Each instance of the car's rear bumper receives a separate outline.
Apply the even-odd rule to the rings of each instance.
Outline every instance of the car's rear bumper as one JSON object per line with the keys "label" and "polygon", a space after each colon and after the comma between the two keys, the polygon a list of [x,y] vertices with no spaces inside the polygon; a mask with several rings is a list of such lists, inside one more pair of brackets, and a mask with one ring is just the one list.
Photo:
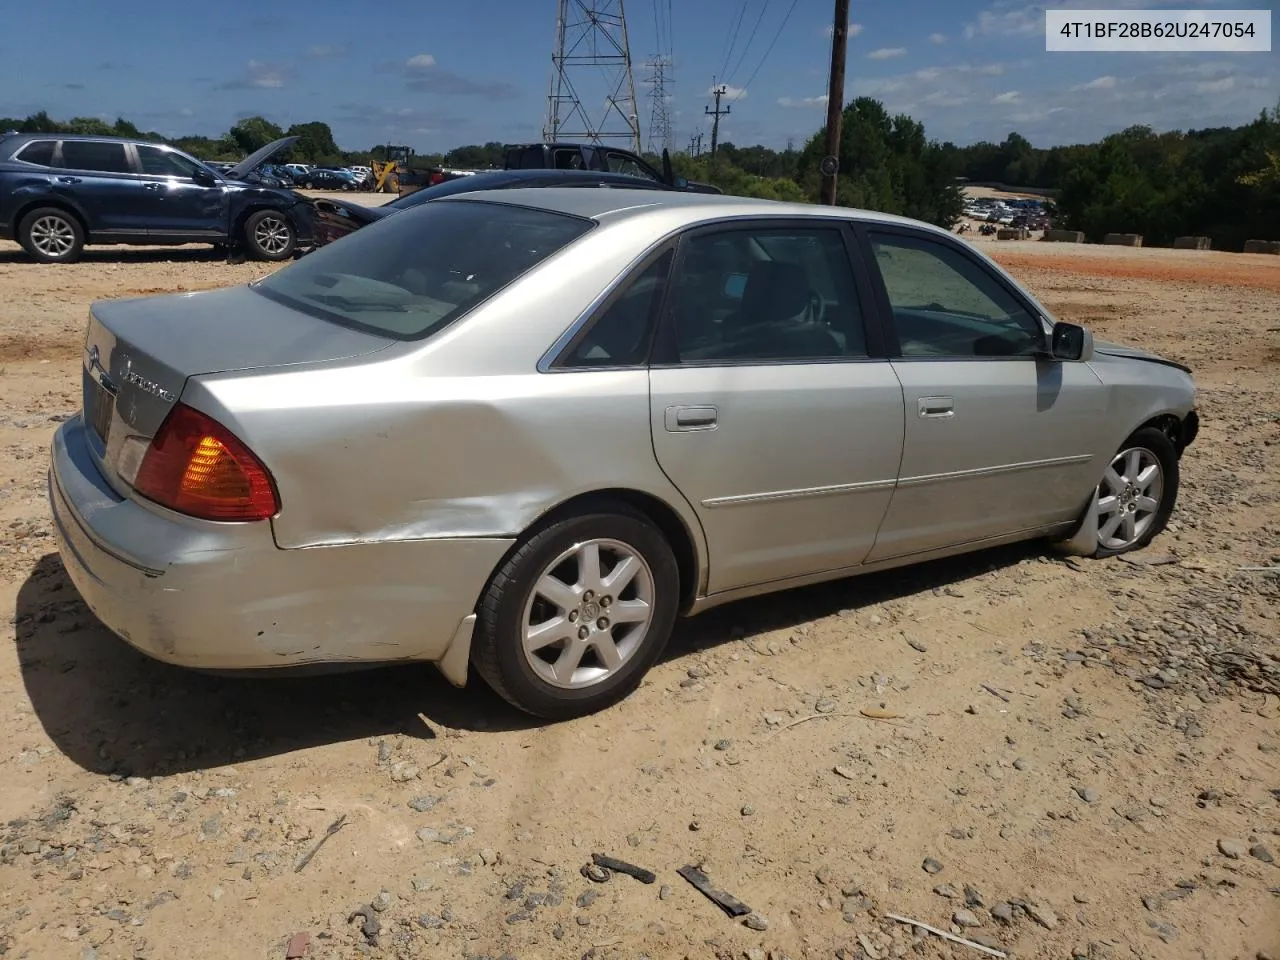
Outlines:
{"label": "car's rear bumper", "polygon": [[89,453],[80,416],[63,423],[53,438],[49,494],[58,545],[69,576],[95,615],[110,629],[146,655],[174,664],[201,669],[236,670],[343,662],[440,661],[474,609],[487,578],[513,541],[498,539],[449,539],[385,542],[287,550],[276,547],[269,523],[207,523],[120,498],[101,476]]}

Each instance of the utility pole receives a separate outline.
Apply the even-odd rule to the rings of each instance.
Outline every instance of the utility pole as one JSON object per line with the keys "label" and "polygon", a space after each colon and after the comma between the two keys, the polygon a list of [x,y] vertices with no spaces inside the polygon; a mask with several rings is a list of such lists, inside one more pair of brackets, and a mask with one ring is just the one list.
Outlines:
{"label": "utility pole", "polygon": [[692,157],[696,158],[700,156],[702,143],[703,133],[700,131],[690,137],[689,153]]}
{"label": "utility pole", "polygon": [[849,0],[835,0],[830,76],[827,107],[826,138],[826,155],[821,162],[822,184],[822,203],[832,205],[836,204],[837,181],[839,164],[846,55],[848,38]]}
{"label": "utility pole", "polygon": [[[543,137],[547,142],[561,139],[584,140],[599,144],[607,140],[627,141],[634,152],[641,151],[640,126],[623,0],[558,0],[555,43],[552,56],[553,67]],[[603,110],[593,116],[583,104],[600,102],[604,103]],[[575,81],[584,84],[580,90]]]}
{"label": "utility pole", "polygon": [[721,115],[729,115],[731,107],[728,103],[721,110],[721,100],[728,90],[724,85],[712,88],[715,101],[715,109],[713,110],[709,107],[704,108],[705,115],[713,117],[710,149],[712,162],[714,162],[718,146],[718,128]]}

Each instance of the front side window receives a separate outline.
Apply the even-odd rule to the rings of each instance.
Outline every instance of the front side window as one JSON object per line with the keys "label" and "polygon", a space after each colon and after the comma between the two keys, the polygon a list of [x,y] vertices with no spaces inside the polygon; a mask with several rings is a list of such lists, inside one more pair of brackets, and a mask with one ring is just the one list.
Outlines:
{"label": "front side window", "polygon": [[132,173],[127,158],[124,144],[116,142],[63,140],[62,145],[62,168],[107,173]]}
{"label": "front side window", "polygon": [[623,154],[609,152],[607,156],[608,169],[612,172],[652,180],[656,178],[633,158]]}
{"label": "front side window", "polygon": [[621,292],[589,326],[558,365],[568,367],[620,367],[642,365],[647,359],[653,326],[673,256],[669,250],[660,256],[626,284]]}
{"label": "front side window", "polygon": [[328,244],[263,279],[252,288],[277,301],[332,321],[398,339],[414,339],[435,333],[589,231],[594,224],[589,220],[559,213],[490,202],[445,199],[389,216],[344,238],[342,243]]}
{"label": "front side window", "polygon": [[137,149],[143,173],[149,175],[194,179],[196,173],[200,166],[193,161],[175,152],[148,145],[137,145]]}
{"label": "front side window", "polygon": [[700,233],[683,241],[680,261],[671,281],[668,315],[676,356],[680,363],[770,361],[867,357],[866,335],[855,282],[841,230],[835,227],[781,228],[764,227]]}
{"label": "front side window", "polygon": [[29,163],[44,166],[51,166],[53,161],[55,141],[49,140],[31,141],[16,154],[15,159]]}
{"label": "front side window", "polygon": [[1040,324],[987,268],[948,244],[921,237],[871,231],[869,235],[876,262],[887,292],[903,357],[1034,356],[1045,348],[1045,334]]}

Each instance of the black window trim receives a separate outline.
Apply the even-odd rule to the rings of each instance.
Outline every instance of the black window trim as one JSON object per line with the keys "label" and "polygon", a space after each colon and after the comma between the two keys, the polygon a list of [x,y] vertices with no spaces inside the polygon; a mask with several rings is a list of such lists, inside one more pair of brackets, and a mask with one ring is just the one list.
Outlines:
{"label": "black window trim", "polygon": [[951,236],[896,223],[858,220],[855,227],[856,239],[875,299],[889,357],[895,362],[1009,362],[1042,361],[1047,355],[1050,334],[1044,333],[1046,355],[914,356],[903,355],[886,286],[876,261],[871,239],[871,233],[881,233],[941,244],[957,252],[987,275],[1035,320],[1043,332],[1047,320],[1040,309],[987,263],[966,243]]}
{"label": "black window trim", "polygon": [[681,362],[678,357],[671,317],[670,285],[665,293],[650,362],[651,369],[701,369],[717,367],[767,367],[841,363],[883,363],[890,359],[884,335],[883,323],[873,295],[866,264],[856,245],[852,227],[855,221],[840,216],[774,216],[751,214],[705,221],[683,231],[670,276],[682,268],[687,249],[686,239],[709,233],[758,231],[835,229],[841,237],[853,278],[866,341],[867,355],[805,358],[728,358]]}
{"label": "black window trim", "polygon": [[[577,373],[642,369],[648,368],[665,309],[672,270],[676,262],[678,235],[668,235],[651,245],[622,272],[618,280],[606,287],[552,345],[538,362],[537,369],[539,373]],[[567,361],[575,350],[609,311],[614,304],[623,297],[646,270],[668,253],[672,254],[656,304],[649,321],[648,344],[642,360],[633,364],[603,364],[596,366],[570,365]]]}
{"label": "black window trim", "polygon": [[[16,162],[39,168],[48,169],[52,168],[58,156],[60,148],[60,140],[56,134],[45,136],[37,136],[25,141],[10,156],[10,162]],[[21,154],[33,145],[39,143],[50,143],[52,147],[50,157],[50,164],[42,164],[23,159]]]}

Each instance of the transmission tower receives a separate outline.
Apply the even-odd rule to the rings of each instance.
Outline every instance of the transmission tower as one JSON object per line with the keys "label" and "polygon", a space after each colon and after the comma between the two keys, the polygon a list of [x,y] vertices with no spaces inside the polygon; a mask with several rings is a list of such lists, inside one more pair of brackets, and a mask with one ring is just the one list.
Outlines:
{"label": "transmission tower", "polygon": [[[543,130],[544,140],[586,140],[592,142],[627,141],[634,152],[641,150],[640,126],[623,0],[557,0],[557,26],[546,124]],[[603,104],[598,110],[589,109],[591,103]]]}
{"label": "transmission tower", "polygon": [[659,154],[664,149],[674,152],[674,132],[669,109],[670,96],[668,92],[670,60],[657,54],[647,65],[652,71],[644,82],[649,85],[650,116],[647,145],[648,153]]}

